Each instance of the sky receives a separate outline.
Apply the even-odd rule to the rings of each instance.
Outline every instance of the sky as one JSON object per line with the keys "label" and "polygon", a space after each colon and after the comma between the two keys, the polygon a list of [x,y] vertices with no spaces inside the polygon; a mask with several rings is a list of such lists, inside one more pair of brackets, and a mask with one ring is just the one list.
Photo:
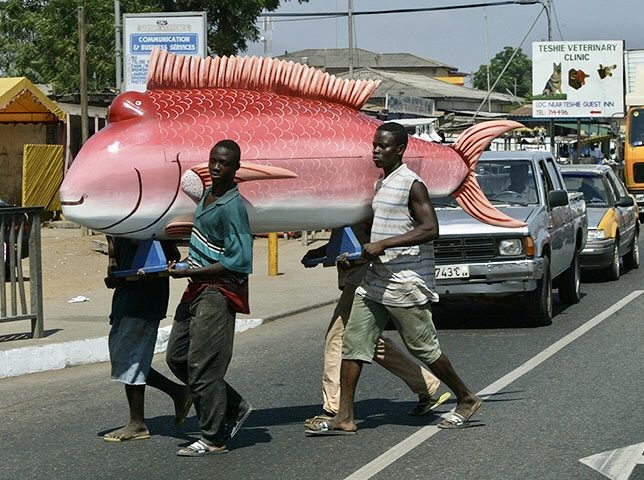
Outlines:
{"label": "sky", "polygon": [[[506,46],[519,47],[531,58],[532,41],[547,41],[548,22],[544,9],[540,4],[530,5],[505,5],[430,12],[356,16],[354,20],[355,47],[380,53],[405,52],[438,61],[451,66],[462,72],[471,73],[487,62],[488,54],[491,59]],[[644,29],[641,13],[644,0],[554,0],[551,18],[552,41],[609,40],[624,40],[626,49],[644,48]],[[297,20],[282,18],[273,18],[269,54],[274,56],[306,48],[348,48],[348,17],[336,19]],[[503,0],[354,0],[353,12],[366,11],[494,3]],[[301,5],[296,0],[282,1],[282,6],[275,12],[347,12],[347,0],[312,0]],[[251,43],[246,54],[264,55],[265,43]]]}

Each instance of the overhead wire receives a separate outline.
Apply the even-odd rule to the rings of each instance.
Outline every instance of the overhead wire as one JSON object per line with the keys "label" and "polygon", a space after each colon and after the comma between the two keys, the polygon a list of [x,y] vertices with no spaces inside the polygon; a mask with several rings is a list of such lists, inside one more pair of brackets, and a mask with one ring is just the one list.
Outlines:
{"label": "overhead wire", "polygon": [[496,86],[500,80],[515,56],[521,48],[523,44],[529,35],[544,11],[543,8],[537,16],[529,29],[525,35],[517,48],[515,48],[513,54],[507,62],[494,83],[472,117],[473,122],[476,118],[476,117]]}

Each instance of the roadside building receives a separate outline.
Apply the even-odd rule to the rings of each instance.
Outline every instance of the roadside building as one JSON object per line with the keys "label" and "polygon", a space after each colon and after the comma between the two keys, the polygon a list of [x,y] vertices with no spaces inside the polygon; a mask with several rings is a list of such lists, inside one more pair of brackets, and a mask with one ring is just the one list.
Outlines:
{"label": "roadside building", "polygon": [[[423,58],[409,53],[378,53],[362,49],[356,48],[353,51],[353,69],[370,68],[385,72],[390,71],[417,74],[425,77],[439,79],[445,82],[463,86],[466,73],[458,72],[455,67],[430,59]],[[285,53],[277,58],[304,64],[321,69],[332,75],[337,75],[348,71],[351,63],[348,48],[337,48],[335,49],[308,49]]]}
{"label": "roadside building", "polygon": [[25,77],[0,78],[0,173],[0,197],[8,203],[26,206],[43,206],[49,210],[60,210],[57,193],[63,174],[63,147],[65,135],[66,114],[60,106],[50,99],[35,85]]}
{"label": "roadside building", "polygon": [[[385,108],[387,95],[398,95],[431,99],[435,101],[435,110],[442,112],[453,112],[472,116],[485,100],[482,116],[487,112],[486,91],[451,84],[422,75],[411,73],[378,70],[366,67],[355,70],[351,78],[358,80],[374,79],[382,81],[369,100],[369,104]],[[491,113],[506,113],[515,108],[522,100],[509,95],[493,92],[490,96]],[[337,75],[341,78],[349,78],[349,74],[347,72]]]}

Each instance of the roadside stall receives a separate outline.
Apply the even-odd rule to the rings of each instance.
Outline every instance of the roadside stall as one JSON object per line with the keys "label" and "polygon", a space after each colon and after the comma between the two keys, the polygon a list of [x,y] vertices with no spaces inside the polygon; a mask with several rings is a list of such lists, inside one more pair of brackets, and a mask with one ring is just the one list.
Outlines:
{"label": "roadside stall", "polygon": [[[0,275],[0,322],[30,320],[32,337],[42,337],[44,333],[40,232],[40,225],[44,210],[55,211],[60,210],[58,191],[63,175],[63,140],[66,115],[61,108],[25,77],[0,78],[0,173],[0,197],[6,204],[0,207],[0,244],[2,248]],[[29,260],[28,272],[23,270],[23,260],[27,256]]]}

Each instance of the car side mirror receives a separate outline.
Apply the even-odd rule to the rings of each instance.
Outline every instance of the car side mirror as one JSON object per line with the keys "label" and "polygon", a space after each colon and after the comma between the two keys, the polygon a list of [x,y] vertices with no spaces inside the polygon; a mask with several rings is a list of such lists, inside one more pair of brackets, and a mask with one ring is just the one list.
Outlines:
{"label": "car side mirror", "polygon": [[633,206],[635,202],[634,201],[632,197],[628,196],[623,196],[625,197],[621,197],[616,203],[616,206],[621,207],[628,207]]}
{"label": "car side mirror", "polygon": [[563,190],[554,190],[549,192],[548,193],[548,199],[550,207],[552,208],[569,205],[569,200],[567,192]]}

